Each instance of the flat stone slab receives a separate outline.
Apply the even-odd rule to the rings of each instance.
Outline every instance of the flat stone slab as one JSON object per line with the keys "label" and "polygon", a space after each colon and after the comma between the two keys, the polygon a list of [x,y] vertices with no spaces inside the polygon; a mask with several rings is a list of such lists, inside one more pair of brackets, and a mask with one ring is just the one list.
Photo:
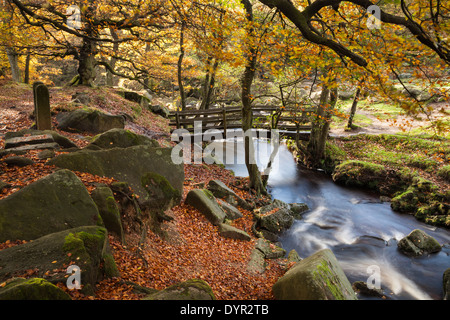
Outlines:
{"label": "flat stone slab", "polygon": [[55,142],[51,134],[44,134],[42,135],[36,135],[20,137],[11,138],[6,140],[5,143],[5,149],[16,148],[25,145],[35,145],[40,144],[51,143]]}
{"label": "flat stone slab", "polygon": [[29,145],[25,145],[18,147],[7,149],[8,153],[20,152],[32,150],[36,150],[53,149],[58,149],[60,148],[59,144],[55,142],[50,142],[52,143],[44,143]]}

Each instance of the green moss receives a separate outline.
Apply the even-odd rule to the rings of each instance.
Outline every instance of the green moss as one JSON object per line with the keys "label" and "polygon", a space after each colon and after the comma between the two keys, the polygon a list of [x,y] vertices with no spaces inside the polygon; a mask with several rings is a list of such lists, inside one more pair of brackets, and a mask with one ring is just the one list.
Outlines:
{"label": "green moss", "polygon": [[313,274],[314,279],[321,282],[325,282],[326,286],[329,290],[330,292],[336,300],[345,300],[345,298],[343,294],[336,284],[337,280],[333,273],[330,269],[330,267],[326,261],[322,261],[317,267],[317,269]]}
{"label": "green moss", "polygon": [[323,169],[328,173],[332,173],[337,165],[341,162],[345,160],[347,156],[346,152],[331,141],[327,141],[326,145],[324,158],[322,161],[322,169]]}
{"label": "green moss", "polygon": [[104,264],[104,273],[106,277],[119,277],[120,275],[120,273],[118,269],[115,261],[113,256],[111,254],[107,254],[103,256]]}
{"label": "green moss", "polygon": [[163,176],[153,172],[150,172],[141,177],[141,184],[144,189],[148,192],[149,198],[157,201],[160,205],[160,207],[171,206],[180,201],[181,197],[180,191],[174,188],[167,179]]}
{"label": "green moss", "polygon": [[71,253],[71,257],[79,257],[85,261],[91,261],[91,257],[98,247],[103,245],[106,238],[106,229],[102,228],[98,228],[95,234],[85,232],[81,232],[74,234],[70,233],[65,237],[65,241],[63,245],[63,251],[67,253]]}
{"label": "green moss", "polygon": [[385,167],[381,165],[363,161],[355,160],[348,160],[343,162],[335,168],[335,170],[332,176],[334,181],[349,186],[365,187],[371,189],[377,189],[381,183],[385,181],[387,173]]}
{"label": "green moss", "polygon": [[71,300],[70,296],[62,290],[53,284],[41,278],[34,278],[28,279],[18,278],[14,278],[9,280],[3,288],[0,288],[0,300]]}
{"label": "green moss", "polygon": [[438,176],[447,181],[448,182],[450,182],[450,165],[446,165],[439,169],[438,173],[437,171]]}
{"label": "green moss", "polygon": [[399,195],[395,197],[391,200],[391,206],[393,210],[400,212],[411,212],[413,213],[417,210],[417,206],[419,202],[418,196],[417,196],[415,191],[411,189],[408,189],[408,190]]}

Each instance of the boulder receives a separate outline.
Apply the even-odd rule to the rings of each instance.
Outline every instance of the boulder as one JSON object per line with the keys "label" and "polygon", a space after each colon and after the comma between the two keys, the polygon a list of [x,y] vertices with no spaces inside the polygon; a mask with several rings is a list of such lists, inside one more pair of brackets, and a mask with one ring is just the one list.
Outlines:
{"label": "boulder", "polygon": [[151,106],[150,107],[150,112],[151,110],[154,114],[159,115],[165,118],[168,118],[170,114],[170,112],[168,108],[164,106],[158,105],[153,105]]}
{"label": "boulder", "polygon": [[243,215],[237,208],[226,202],[220,199],[217,199],[217,201],[219,205],[223,210],[226,214],[227,217],[226,218],[230,220],[235,220],[243,217]]}
{"label": "boulder", "polygon": [[219,225],[219,234],[223,237],[238,240],[250,241],[251,239],[250,235],[244,231],[235,227],[229,225],[224,223],[223,223]]}
{"label": "boulder", "polygon": [[71,300],[71,297],[64,291],[55,285],[42,278],[32,278],[28,279],[22,278],[13,278],[6,282],[4,286],[0,288],[0,300]]}
{"label": "boulder", "polygon": [[357,292],[365,296],[375,297],[378,298],[382,298],[384,295],[381,289],[371,288],[368,287],[366,282],[362,281],[356,281],[352,284],[352,288]]}
{"label": "boulder", "polygon": [[124,234],[122,226],[121,219],[120,210],[117,204],[112,191],[109,187],[98,187],[91,192],[91,196],[98,208],[100,215],[107,230],[111,233],[116,234],[119,238],[123,240]]}
{"label": "boulder", "polygon": [[438,241],[421,230],[415,229],[409,234],[398,242],[398,247],[400,251],[407,255],[414,256],[420,256],[426,254],[434,253],[439,252],[442,248]]}
{"label": "boulder", "polygon": [[323,249],[308,257],[298,262],[288,271],[274,284],[273,289],[274,296],[278,300],[357,300],[356,295],[332,251],[328,249]]}
{"label": "boulder", "polygon": [[226,216],[225,212],[221,208],[218,204],[213,194],[209,190],[205,189],[195,189],[190,191],[187,195],[184,203],[190,205],[200,211],[209,221],[215,225],[220,225],[225,220]]}
{"label": "boulder", "polygon": [[58,122],[58,129],[66,131],[77,132],[102,133],[114,128],[119,128],[124,129],[125,121],[122,116],[111,115],[95,110],[84,108],[82,109],[78,109],[74,111],[60,113],[55,117]]}
{"label": "boulder", "polygon": [[261,274],[265,272],[266,265],[265,256],[263,252],[262,251],[255,247],[252,251],[250,255],[249,261],[247,264],[247,270],[251,273],[257,274]]}
{"label": "boulder", "polygon": [[148,200],[144,203],[150,207],[160,209],[161,211],[165,211],[171,208],[180,203],[181,199],[181,194],[180,190],[174,188],[168,180],[163,176],[157,173],[153,172],[146,172],[141,178],[141,184],[146,191],[148,195]]}
{"label": "boulder", "polygon": [[282,248],[277,246],[269,241],[265,240],[266,239],[259,238],[256,243],[255,248],[261,251],[264,255],[265,259],[276,259],[284,257],[286,255],[286,251]]}
{"label": "boulder", "polygon": [[[106,229],[96,226],[84,226],[53,233],[23,244],[14,246],[0,251],[0,283],[16,276],[29,273],[31,269],[34,276],[45,279],[50,282],[54,283],[63,282],[65,286],[67,280],[66,271],[68,265],[77,265],[81,271],[81,285],[84,291],[94,288],[96,282],[107,276],[112,276],[117,275],[117,268],[114,273],[114,262],[111,255],[108,250],[109,247]],[[107,269],[109,273],[105,273]]]}
{"label": "boulder", "polygon": [[274,212],[269,214],[259,215],[259,227],[260,227],[272,233],[279,234],[290,228],[293,224],[295,220],[290,211],[285,208],[281,208]]}
{"label": "boulder", "polygon": [[222,181],[218,180],[211,180],[208,184],[207,189],[212,192],[215,197],[224,199],[224,200],[232,205],[236,205],[246,210],[250,210],[253,208],[246,201],[238,196],[235,192],[225,185]]}
{"label": "boulder", "polygon": [[335,169],[332,175],[332,179],[337,183],[342,184],[347,186],[364,187],[369,189],[373,189],[377,190],[380,186],[386,180],[387,176],[387,171],[384,166],[367,162],[356,160],[347,160],[338,165]]}
{"label": "boulder", "polygon": [[173,285],[160,291],[147,296],[144,300],[216,300],[215,296],[211,288],[208,283],[202,280],[194,279],[193,279]]}
{"label": "boulder", "polygon": [[32,240],[50,233],[81,226],[94,225],[102,222],[97,208],[84,185],[78,177],[72,172],[68,170],[60,170],[25,187],[0,201],[0,243],[9,240]]}
{"label": "boulder", "polygon": [[56,156],[55,151],[50,149],[48,149],[46,150],[40,151],[37,156],[38,156],[38,159],[43,160],[51,159],[52,158]]}
{"label": "boulder", "polygon": [[443,296],[444,294],[443,300],[450,300],[450,268],[446,269],[443,275]]}
{"label": "boulder", "polygon": [[23,167],[28,166],[34,164],[34,161],[29,158],[25,157],[17,156],[12,156],[3,160],[3,162],[7,164],[9,166]]}
{"label": "boulder", "polygon": [[287,262],[290,263],[294,263],[294,264],[302,260],[302,259],[295,249],[292,249],[288,254],[287,258]]}
{"label": "boulder", "polygon": [[60,155],[50,160],[47,164],[76,171],[85,172],[100,176],[112,177],[119,181],[127,182],[133,190],[139,197],[139,202],[144,203],[151,200],[145,185],[142,184],[142,179],[148,172],[154,172],[165,178],[171,186],[181,194],[183,190],[184,176],[184,168],[183,164],[174,164],[171,158],[172,149],[168,148],[156,148],[146,145],[123,148],[116,148],[105,150],[83,150],[67,154]]}
{"label": "boulder", "polygon": [[154,147],[160,147],[159,143],[155,140],[142,135],[139,135],[131,131],[123,129],[116,128],[107,131],[107,132],[97,135],[93,140],[86,148],[99,147],[94,149],[102,149],[121,148],[125,148],[133,146],[144,145],[148,145]]}
{"label": "boulder", "polygon": [[305,203],[287,203],[278,199],[274,199],[272,203],[266,205],[256,210],[259,215],[264,215],[274,210],[275,209],[285,209],[289,210],[291,216],[295,219],[301,219],[304,212],[305,212],[310,209],[308,207]]}

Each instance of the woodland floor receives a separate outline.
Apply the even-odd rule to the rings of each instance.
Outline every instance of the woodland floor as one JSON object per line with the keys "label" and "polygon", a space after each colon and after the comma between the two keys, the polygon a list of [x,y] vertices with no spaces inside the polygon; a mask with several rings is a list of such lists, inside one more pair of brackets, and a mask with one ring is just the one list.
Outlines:
{"label": "woodland floor", "polygon": [[[273,298],[271,288],[277,279],[285,272],[284,259],[268,261],[265,274],[253,274],[246,269],[250,254],[255,245],[256,237],[249,241],[226,239],[218,235],[218,227],[211,224],[197,211],[183,202],[174,208],[170,214],[174,220],[165,224],[165,229],[171,236],[169,241],[165,241],[148,229],[145,245],[140,249],[137,245],[140,235],[131,231],[126,234],[126,245],[122,245],[113,235],[108,236],[121,277],[104,280],[98,283],[95,297],[82,295],[79,291],[68,291],[62,283],[61,287],[75,299],[134,300],[143,298],[145,294],[136,292],[130,282],[147,288],[162,289],[179,282],[194,278],[206,280],[212,288],[217,299],[234,300],[267,300]],[[2,87],[0,82],[0,148],[4,148],[4,133],[12,131],[17,131],[32,126],[33,99],[30,87],[19,85],[7,85]],[[25,168],[9,167],[0,163],[0,179],[14,186],[3,191],[0,195],[0,199],[4,198],[31,183],[53,172],[56,168],[46,165],[44,160],[39,160],[36,151],[29,151],[25,156],[33,159],[36,163]],[[215,165],[193,165],[185,165],[184,198],[189,190],[199,183],[207,183],[212,179],[220,179],[244,198],[249,198],[248,194],[241,189],[246,181],[235,178],[232,173]],[[167,120],[139,109],[139,120],[128,126],[127,129],[156,138],[164,145],[168,144],[168,125]],[[122,101],[119,96],[112,97],[101,92],[101,98],[98,93],[90,91],[90,95],[96,106],[111,113],[130,112],[126,101]],[[51,90],[52,109],[57,113],[59,108],[66,108],[75,89],[67,88],[63,90]],[[94,188],[96,182],[111,183],[112,179],[75,172],[91,193]],[[73,134],[56,130],[73,141],[80,147],[87,146],[91,134]],[[244,217],[234,224],[251,235],[252,213],[242,210]],[[0,250],[23,242],[17,242],[0,244]],[[97,102],[106,96],[109,98],[103,105]]]}
{"label": "woodland floor", "polygon": [[[149,230],[142,251],[137,245],[140,234],[130,232],[126,235],[127,245],[122,245],[114,236],[109,236],[115,260],[122,276],[98,282],[96,297],[85,296],[77,291],[68,291],[74,299],[135,300],[146,296],[134,290],[130,282],[149,288],[163,289],[178,282],[194,278],[206,280],[212,288],[217,299],[232,300],[262,300],[273,299],[271,288],[275,281],[286,272],[286,259],[269,260],[265,274],[253,274],[245,269],[256,239],[247,242],[238,240],[226,239],[218,235],[218,227],[212,225],[197,211],[181,202],[170,214],[175,220],[165,224],[165,229],[171,236],[170,241],[165,241]],[[126,112],[136,120],[125,128],[155,138],[164,146],[170,146],[169,128],[167,120],[139,108],[124,99],[103,89],[88,89],[93,106],[114,114]],[[14,131],[32,127],[33,100],[31,87],[0,82],[0,150],[4,145],[4,133]],[[38,160],[37,152],[29,151],[26,156],[34,160],[35,164],[22,168],[10,168],[0,163],[0,179],[14,186],[0,194],[0,199],[53,172],[56,169],[45,164],[45,160]],[[203,164],[201,165],[185,165],[185,174],[184,195],[198,183],[207,183],[212,179],[220,179],[244,198],[252,197],[244,190],[245,180],[234,177],[232,173],[217,166]],[[402,133],[402,129],[388,122],[380,120],[366,111],[361,111],[372,120],[370,125],[361,126],[357,130],[345,131],[342,127],[334,128],[332,134],[345,136],[357,133]],[[73,107],[70,103],[71,97],[79,88],[65,88],[63,89],[50,89],[53,114]],[[111,179],[80,173],[76,173],[87,187],[88,191],[92,191],[96,182],[110,183]],[[67,133],[55,130],[74,141],[79,147],[87,146],[92,135]],[[242,210],[244,218],[238,220],[235,225],[251,235],[252,213]],[[14,244],[0,244],[0,250]]]}

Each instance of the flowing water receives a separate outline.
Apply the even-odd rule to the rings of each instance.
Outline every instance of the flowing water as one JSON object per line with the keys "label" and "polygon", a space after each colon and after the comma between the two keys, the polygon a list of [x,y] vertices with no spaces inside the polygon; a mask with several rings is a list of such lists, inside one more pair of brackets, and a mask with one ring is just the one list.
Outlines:
{"label": "flowing water", "polygon": [[[379,284],[387,299],[409,300],[414,299],[424,300],[433,299],[439,300],[443,298],[442,282],[443,272],[450,267],[450,231],[421,223],[412,216],[396,213],[391,210],[389,203],[382,203],[377,195],[361,190],[339,186],[333,182],[329,176],[321,172],[306,170],[298,166],[286,146],[281,145],[268,180],[269,191],[272,197],[290,203],[305,202],[310,208],[280,239],[283,247],[288,252],[294,248],[303,259],[321,249],[328,248],[332,250],[351,283],[358,280],[375,285]],[[397,242],[415,229],[420,229],[432,236],[443,246],[441,252],[421,257],[413,258],[403,255],[397,248]],[[243,142],[235,139],[234,143],[226,143],[225,148],[221,149],[224,144],[217,143],[216,155],[223,160],[221,152],[235,155],[233,160],[226,158],[226,167],[234,171],[236,176],[248,176],[243,160]],[[269,159],[272,150],[268,141],[255,140],[258,164],[262,170]],[[359,299],[370,299],[361,295]]]}

